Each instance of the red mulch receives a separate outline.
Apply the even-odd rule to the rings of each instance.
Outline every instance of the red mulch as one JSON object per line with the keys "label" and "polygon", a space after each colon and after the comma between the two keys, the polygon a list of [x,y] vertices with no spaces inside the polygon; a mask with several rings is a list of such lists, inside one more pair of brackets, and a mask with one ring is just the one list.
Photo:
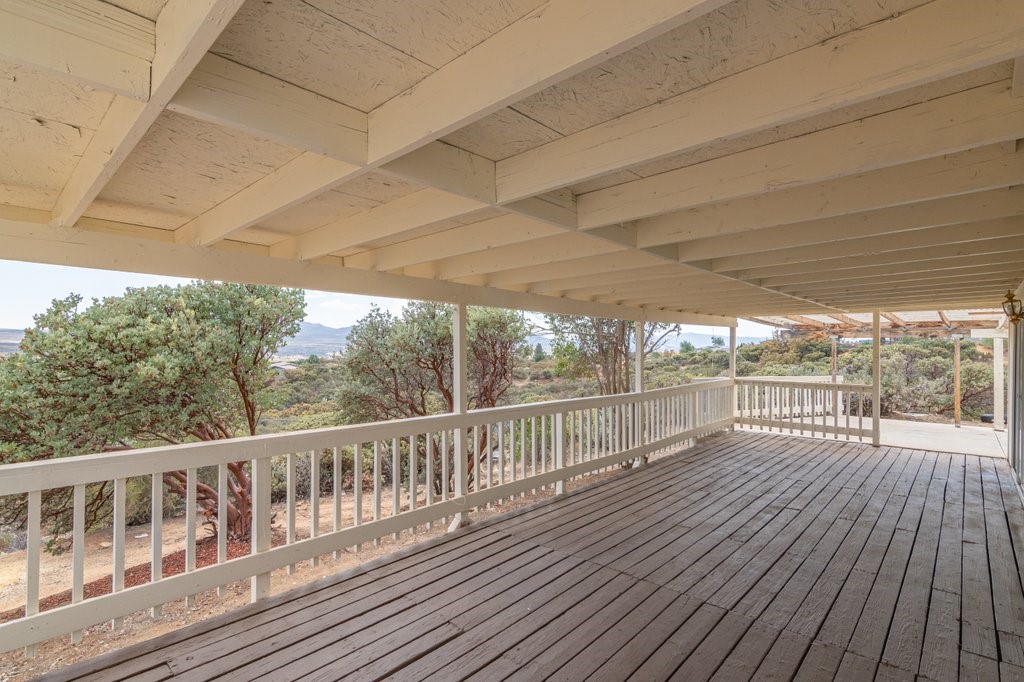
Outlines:
{"label": "red mulch", "polygon": [[[196,546],[196,561],[197,569],[217,563],[217,546],[216,537],[210,536],[197,541]],[[149,562],[130,567],[125,570],[124,584],[125,589],[150,582],[151,572]],[[162,557],[163,576],[166,577],[184,572],[185,563],[185,550],[183,549]],[[106,576],[84,585],[84,598],[86,599],[111,593],[112,576]],[[39,611],[44,611],[71,603],[71,589],[45,597],[40,600]],[[227,546],[228,559],[232,559],[249,554],[250,549],[248,540],[229,540]],[[24,609],[20,607],[0,613],[0,623],[18,619],[24,616]],[[275,545],[279,544],[275,536]]]}

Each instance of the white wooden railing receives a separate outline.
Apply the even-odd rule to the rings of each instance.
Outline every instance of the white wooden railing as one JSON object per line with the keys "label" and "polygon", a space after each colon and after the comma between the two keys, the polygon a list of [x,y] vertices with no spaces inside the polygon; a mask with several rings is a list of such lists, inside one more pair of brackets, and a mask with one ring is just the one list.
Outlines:
{"label": "white wooden railing", "polygon": [[863,440],[870,440],[873,434],[871,404],[872,384],[833,383],[826,377],[749,377],[736,379],[736,421],[738,425],[794,434]]}
{"label": "white wooden railing", "polygon": [[[12,650],[71,633],[74,640],[83,629],[109,620],[116,624],[127,615],[213,590],[242,579],[251,579],[253,601],[269,596],[272,571],[434,523],[528,491],[551,488],[558,495],[568,480],[647,456],[732,426],[733,380],[722,379],[640,393],[523,405],[395,421],[8,465],[0,467],[0,496],[20,495],[28,506],[27,579],[25,617],[0,625],[0,651]],[[250,554],[228,560],[225,533],[218,534],[218,563],[197,569],[195,486],[187,486],[186,572],[162,577],[162,475],[168,471],[186,471],[190,483],[204,467],[217,467],[218,490],[226,490],[228,464],[245,460],[252,476],[252,534]],[[71,604],[40,612],[41,501],[44,490],[72,489],[73,507]],[[113,481],[112,593],[83,600],[87,485]],[[151,582],[124,589],[126,483],[139,477],[152,486]],[[321,527],[317,492],[309,500],[312,522],[307,538],[296,537],[296,459],[327,450],[333,458],[334,487],[330,531]],[[285,543],[272,548],[271,471],[274,458],[286,459]],[[464,442],[468,464],[465,485],[455,487],[455,441]],[[350,452],[355,484],[348,495],[342,488],[345,459]],[[227,494],[221,496],[217,513],[225,528]],[[311,491],[318,491],[319,466],[311,466]],[[447,483],[436,490],[429,482],[438,477]],[[384,488],[390,488],[390,505],[384,504]],[[451,491],[461,488],[469,492],[457,498]],[[363,490],[364,477],[373,482]]]}

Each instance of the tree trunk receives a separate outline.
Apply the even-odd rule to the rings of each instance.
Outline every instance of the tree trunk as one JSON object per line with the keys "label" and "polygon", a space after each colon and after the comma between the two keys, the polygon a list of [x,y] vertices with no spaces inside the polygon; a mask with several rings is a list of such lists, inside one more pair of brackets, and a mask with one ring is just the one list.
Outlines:
{"label": "tree trunk", "polygon": [[[244,462],[228,463],[228,488],[230,493],[227,504],[228,528],[228,536],[232,538],[247,538],[251,530],[251,504],[252,498],[251,479],[244,469]],[[196,502],[207,522],[217,526],[220,491],[202,482],[196,482]],[[163,480],[168,490],[185,499],[187,491],[187,472],[180,470],[163,473]]]}

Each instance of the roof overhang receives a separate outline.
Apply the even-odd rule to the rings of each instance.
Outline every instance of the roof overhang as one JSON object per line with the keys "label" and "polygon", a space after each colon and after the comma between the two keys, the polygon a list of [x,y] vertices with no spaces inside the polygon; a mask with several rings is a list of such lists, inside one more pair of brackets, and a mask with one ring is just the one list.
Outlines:
{"label": "roof overhang", "polygon": [[882,7],[873,0],[776,4],[703,0],[594,3],[589,0],[484,0],[456,11],[444,0],[408,4],[233,0],[79,0],[71,4],[10,0],[0,7],[0,131],[0,257],[531,309],[709,324],[734,324],[736,316],[853,314],[870,310],[956,309],[991,306],[1024,279],[1024,72],[1024,5],[1016,0],[904,0]]}

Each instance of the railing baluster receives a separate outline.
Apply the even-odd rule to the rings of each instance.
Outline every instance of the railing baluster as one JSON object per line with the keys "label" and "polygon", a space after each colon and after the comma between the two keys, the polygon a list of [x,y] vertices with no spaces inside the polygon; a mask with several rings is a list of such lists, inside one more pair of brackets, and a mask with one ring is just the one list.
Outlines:
{"label": "railing baluster", "polygon": [[[151,480],[151,555],[150,559],[151,571],[151,582],[156,582],[162,579],[162,537],[163,515],[163,473],[153,473]],[[162,613],[162,606],[158,604],[151,608],[151,617],[155,619],[160,617]]]}
{"label": "railing baluster", "polygon": [[[337,532],[343,528],[343,453],[339,453],[339,447],[332,447],[332,531]],[[333,558],[336,560],[341,559],[342,551],[338,549],[333,552]]]}
{"label": "railing baluster", "polygon": [[[296,464],[295,453],[288,453],[286,456],[286,544],[293,544],[296,540],[296,499],[297,495]],[[294,574],[296,568],[296,564],[288,564],[287,571],[289,575]]]}
{"label": "railing baluster", "polygon": [[[564,440],[564,413],[560,412],[556,412],[554,416],[554,460],[553,467],[557,472],[564,468],[565,445]],[[565,478],[559,478],[555,485],[555,495],[563,495],[565,492]]]}
{"label": "railing baluster", "polygon": [[[548,417],[545,414],[541,419],[541,474],[546,473],[548,469],[547,465],[549,454],[551,450],[549,439]],[[547,490],[547,485],[545,485],[543,490]]]}
{"label": "railing baluster", "polygon": [[[197,469],[193,467],[186,470],[186,530],[185,565],[185,573],[194,571],[196,567],[196,503]],[[191,608],[196,605],[196,594],[191,594],[186,597],[186,607]]]}
{"label": "railing baluster", "polygon": [[[84,564],[85,542],[85,498],[86,488],[84,484],[74,485],[73,492],[72,553],[72,604],[82,601],[84,594]],[[72,643],[76,644],[81,641],[83,633],[81,630],[72,633],[71,637]]]}
{"label": "railing baluster", "polygon": [[[519,440],[520,446],[520,478],[524,480],[527,476],[527,465],[526,448],[527,434],[525,426],[525,418],[520,418]],[[526,494],[525,489],[521,496],[521,497],[525,497]]]}
{"label": "railing baluster", "polygon": [[849,399],[849,393],[845,391],[840,394],[840,398],[845,419],[846,438],[847,442],[851,440],[850,425],[850,415],[849,410],[847,407],[847,403]]}
{"label": "railing baluster", "polygon": [[[222,463],[217,466],[218,475],[217,490],[218,494],[217,513],[217,563],[224,563],[227,559],[227,543],[229,519],[228,512],[229,495],[228,484],[228,464]],[[227,585],[222,585],[217,588],[217,597],[224,597],[227,593]]]}
{"label": "railing baluster", "polygon": [[[320,500],[320,454],[319,450],[311,450],[309,454],[310,460],[310,498],[309,502],[310,522],[310,537],[313,538],[319,535],[320,508],[319,504]],[[319,556],[315,555],[310,558],[311,566],[315,568],[320,564]]]}
{"label": "railing baluster", "polygon": [[858,425],[858,429],[860,433],[860,442],[863,442],[863,424],[864,402],[864,394],[862,391],[859,395],[859,402]]}
{"label": "railing baluster", "polygon": [[509,472],[509,482],[516,482],[516,466],[517,462],[516,445],[517,441],[516,432],[516,420],[513,419],[508,422],[508,444],[509,460],[508,464]]}
{"label": "railing baluster", "polygon": [[[505,454],[505,422],[501,420],[498,424],[497,441],[498,454],[499,458],[498,465],[498,486],[505,484],[505,469],[506,465]],[[497,502],[500,504],[504,498],[498,498]]]}
{"label": "railing baluster", "polygon": [[[42,493],[38,490],[28,492],[27,500],[26,573],[26,583],[25,616],[32,616],[39,612],[40,565],[41,525],[41,505]],[[37,652],[36,645],[31,645],[24,648],[24,654],[26,658],[33,658]]]}
{"label": "railing baluster", "polygon": [[[416,509],[417,496],[418,492],[418,470],[417,435],[409,435],[409,510],[412,511]],[[415,527],[409,531],[414,535],[416,531]]]}
{"label": "railing baluster", "polygon": [[[271,547],[271,529],[272,511],[271,506],[272,464],[270,456],[252,460],[252,473],[253,507],[251,538],[251,554],[267,552]],[[255,602],[269,597],[271,588],[271,574],[267,572],[253,576],[251,580],[251,601]]]}
{"label": "railing baluster", "polygon": [[[537,476],[538,439],[537,428],[537,419],[535,416],[530,418],[531,456],[531,476]],[[536,494],[536,488],[534,488],[531,493]]]}
{"label": "railing baluster", "polygon": [[[425,502],[428,507],[434,504],[434,497],[433,493],[434,487],[434,471],[433,460],[434,456],[433,449],[433,433],[429,432],[425,434],[425,455],[426,459],[425,466],[426,487],[425,492]],[[427,526],[428,530],[433,530],[433,521],[428,521]]]}
{"label": "railing baluster", "polygon": [[[354,446],[353,479],[353,496],[354,500],[353,511],[353,527],[361,525],[362,521],[362,513],[363,473],[362,468],[363,462],[362,443],[356,443]],[[355,548],[357,552],[361,551],[361,544],[357,544]]]}
{"label": "railing baluster", "polygon": [[[374,440],[373,446],[373,521],[377,521],[381,519],[382,509],[382,458],[380,445],[380,441]],[[381,543],[380,537],[374,539],[375,546],[379,547]]]}
{"label": "railing baluster", "polygon": [[[113,563],[111,592],[121,592],[124,588],[125,561],[126,511],[126,479],[119,478],[114,480],[114,501],[113,512],[112,545]],[[124,617],[115,617],[111,624],[113,630],[119,630],[124,626]]]}
{"label": "railing baluster", "polygon": [[[489,424],[486,426],[485,443],[486,454],[485,452],[487,488],[493,487],[493,471],[492,471],[494,455],[494,449],[492,445],[492,431],[495,425]],[[491,505],[488,502],[488,507]]]}
{"label": "railing baluster", "polygon": [[[401,474],[401,463],[399,447],[399,440],[397,436],[391,440],[392,470],[392,517],[397,516],[400,512],[402,487],[400,482]],[[393,534],[393,540],[399,540],[399,534],[396,530]]]}
{"label": "railing baluster", "polygon": [[[491,424],[484,426],[487,430],[485,434],[485,453],[481,453],[480,425],[474,425],[471,432],[472,440],[469,450],[473,453],[473,464],[472,468],[473,490],[477,491],[481,489],[481,469],[484,465],[482,455],[486,461],[487,465],[486,471],[488,476],[490,475],[490,432]],[[446,489],[447,487],[447,476],[446,478]]]}
{"label": "railing baluster", "polygon": [[[450,484],[448,446],[448,431],[444,429],[441,433],[441,445],[442,457],[441,461],[443,485],[442,488],[442,501],[447,501],[449,498],[449,486]],[[477,454],[477,461],[479,461],[479,456],[478,447],[474,446]],[[478,466],[474,465],[474,474],[478,470]],[[476,435],[478,427],[474,427],[474,435]],[[474,438],[474,443],[478,443],[478,439]],[[449,517],[445,517],[446,523]],[[474,489],[478,489],[478,484]]]}

